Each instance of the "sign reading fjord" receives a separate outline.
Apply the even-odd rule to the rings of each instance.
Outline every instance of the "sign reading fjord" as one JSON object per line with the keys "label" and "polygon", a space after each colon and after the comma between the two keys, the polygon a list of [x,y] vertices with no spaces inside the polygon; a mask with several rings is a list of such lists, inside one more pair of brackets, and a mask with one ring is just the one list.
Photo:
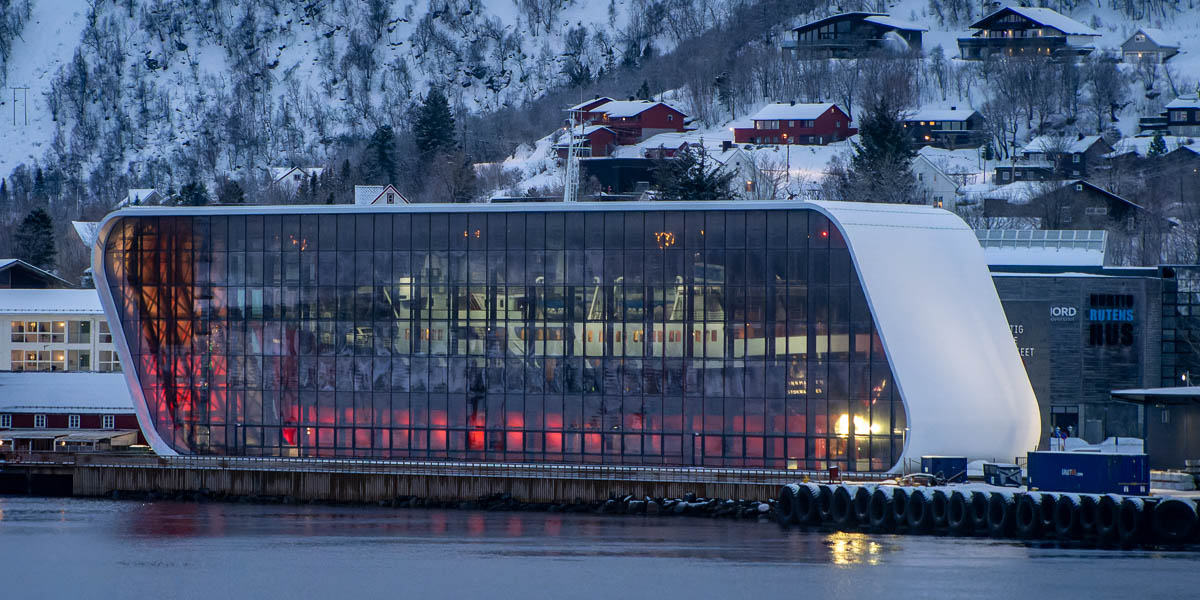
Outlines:
{"label": "sign reading fjord", "polygon": [[1133,295],[1119,294],[1091,294],[1089,300],[1089,307],[1087,311],[1089,323],[1089,346],[1132,346],[1135,316],[1134,301]]}

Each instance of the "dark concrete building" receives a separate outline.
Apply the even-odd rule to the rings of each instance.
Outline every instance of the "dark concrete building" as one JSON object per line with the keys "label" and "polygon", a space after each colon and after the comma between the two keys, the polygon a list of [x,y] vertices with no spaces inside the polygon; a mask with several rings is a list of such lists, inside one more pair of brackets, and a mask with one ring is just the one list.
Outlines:
{"label": "dark concrete building", "polygon": [[[1156,269],[1097,269],[1092,273],[1064,272],[1017,272],[1045,268],[1009,267],[999,270],[993,267],[993,278],[1040,406],[1044,433],[1039,447],[1046,449],[1051,427],[1073,430],[1077,436],[1095,444],[1112,436],[1142,437],[1140,410],[1135,406],[1111,401],[1110,391],[1157,384],[1160,371],[1159,355],[1162,285]],[[1059,271],[1075,271],[1079,268],[1060,268]]]}

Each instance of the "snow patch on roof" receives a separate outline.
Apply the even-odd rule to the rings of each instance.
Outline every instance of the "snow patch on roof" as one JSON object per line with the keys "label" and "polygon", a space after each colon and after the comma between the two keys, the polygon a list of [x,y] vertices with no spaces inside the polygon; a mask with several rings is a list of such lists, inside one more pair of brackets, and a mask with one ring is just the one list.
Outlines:
{"label": "snow patch on roof", "polygon": [[1200,96],[1180,96],[1168,103],[1165,108],[1170,109],[1191,108],[1196,109],[1200,109]]}
{"label": "snow patch on roof", "polygon": [[1093,145],[1101,140],[1101,136],[1093,135],[1072,140],[1068,138],[1053,136],[1039,136],[1030,141],[1022,150],[1023,153],[1039,153],[1058,152],[1081,153],[1085,152]]}
{"label": "snow patch on roof", "polygon": [[1177,38],[1173,35],[1167,33],[1161,29],[1155,28],[1140,28],[1139,31],[1146,35],[1146,37],[1160,46],[1179,48],[1180,44]]}
{"label": "snow patch on roof", "polygon": [[93,289],[0,289],[0,314],[7,315],[73,314],[84,315],[102,315],[103,311],[97,292]]}
{"label": "snow patch on roof", "polygon": [[818,118],[836,105],[832,103],[771,103],[762,108],[751,117],[752,121],[773,120],[810,120]]}
{"label": "snow patch on roof", "polygon": [[865,21],[901,30],[928,32],[928,28],[895,18],[888,15],[876,15],[867,17],[863,20]]}
{"label": "snow patch on roof", "polygon": [[131,396],[124,375],[120,373],[52,373],[10,372],[0,374],[0,412],[90,413],[129,414],[134,412]]}
{"label": "snow patch on roof", "polygon": [[970,27],[975,28],[998,13],[1008,10],[1025,17],[1041,25],[1055,29],[1067,35],[1100,36],[1101,34],[1093,29],[1052,9],[1015,6],[1006,6],[984,17]]}

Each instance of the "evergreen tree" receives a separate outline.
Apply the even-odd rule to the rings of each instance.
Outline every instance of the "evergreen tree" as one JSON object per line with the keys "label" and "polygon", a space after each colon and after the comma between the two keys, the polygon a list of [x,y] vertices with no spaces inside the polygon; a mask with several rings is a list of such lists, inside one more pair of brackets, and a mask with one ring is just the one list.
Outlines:
{"label": "evergreen tree", "polygon": [[237,181],[225,178],[217,185],[217,201],[221,204],[240,204],[245,202],[245,197],[244,190]]}
{"label": "evergreen tree", "polygon": [[179,198],[179,203],[188,206],[204,206],[209,204],[209,198],[206,186],[202,183],[193,181],[183,186],[180,191]]}
{"label": "evergreen tree", "polygon": [[1148,148],[1147,153],[1147,158],[1155,158],[1163,156],[1168,152],[1164,137],[1161,132],[1155,134]]}
{"label": "evergreen tree", "polygon": [[724,72],[715,79],[714,84],[717,92],[718,100],[722,107],[729,111],[733,119],[737,118],[735,109],[733,85],[728,72]]}
{"label": "evergreen tree", "polygon": [[648,81],[644,79],[641,85],[636,92],[635,97],[640,100],[652,100],[652,93],[648,85]]}
{"label": "evergreen tree", "polygon": [[731,184],[736,174],[708,156],[704,148],[688,146],[671,158],[658,161],[655,167],[655,177],[660,199],[674,201],[726,200],[732,198]]}
{"label": "evergreen tree", "polygon": [[364,184],[379,185],[386,185],[392,183],[396,174],[396,162],[395,139],[394,131],[390,125],[386,124],[378,127],[367,143],[360,168],[361,175]]}
{"label": "evergreen tree", "polygon": [[911,161],[916,155],[911,139],[904,129],[897,111],[882,101],[872,106],[867,110],[859,131],[861,142],[852,144],[856,154],[850,160],[849,169],[840,185],[842,199],[848,201],[904,203],[913,201],[916,197],[916,184],[911,172]]}
{"label": "evergreen tree", "polygon": [[438,88],[431,88],[427,94],[423,102],[417,109],[415,118],[413,119],[415,144],[423,159],[428,159],[439,153],[452,151],[455,145],[454,141],[455,121],[447,100],[444,94]]}
{"label": "evergreen tree", "polygon": [[53,223],[51,218],[45,210],[38,208],[30,212],[21,222],[15,236],[15,253],[16,257],[36,266],[47,270],[52,269],[55,263],[57,251],[53,234]]}

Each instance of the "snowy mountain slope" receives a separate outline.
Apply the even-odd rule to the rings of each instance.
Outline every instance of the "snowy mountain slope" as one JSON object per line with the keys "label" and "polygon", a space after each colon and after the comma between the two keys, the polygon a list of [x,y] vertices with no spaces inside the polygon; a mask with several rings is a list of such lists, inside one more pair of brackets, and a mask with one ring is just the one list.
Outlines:
{"label": "snowy mountain slope", "polygon": [[584,1],[580,0],[369,0],[322,0],[306,3],[240,0],[132,0],[115,4],[77,0],[36,0],[33,16],[14,45],[8,85],[30,87],[27,98],[18,96],[18,123],[13,124],[11,95],[0,104],[0,138],[0,178],[20,163],[64,161],[85,173],[100,166],[156,179],[155,172],[184,166],[236,173],[261,161],[285,162],[294,156],[319,160],[332,139],[345,134],[360,135],[385,122],[400,123],[411,103],[433,84],[445,88],[456,110],[482,112],[524,103],[564,81],[567,63],[577,63],[593,73],[621,60],[622,45],[652,43],[660,50],[671,47],[674,38],[659,25],[654,29],[639,21],[647,0]]}

